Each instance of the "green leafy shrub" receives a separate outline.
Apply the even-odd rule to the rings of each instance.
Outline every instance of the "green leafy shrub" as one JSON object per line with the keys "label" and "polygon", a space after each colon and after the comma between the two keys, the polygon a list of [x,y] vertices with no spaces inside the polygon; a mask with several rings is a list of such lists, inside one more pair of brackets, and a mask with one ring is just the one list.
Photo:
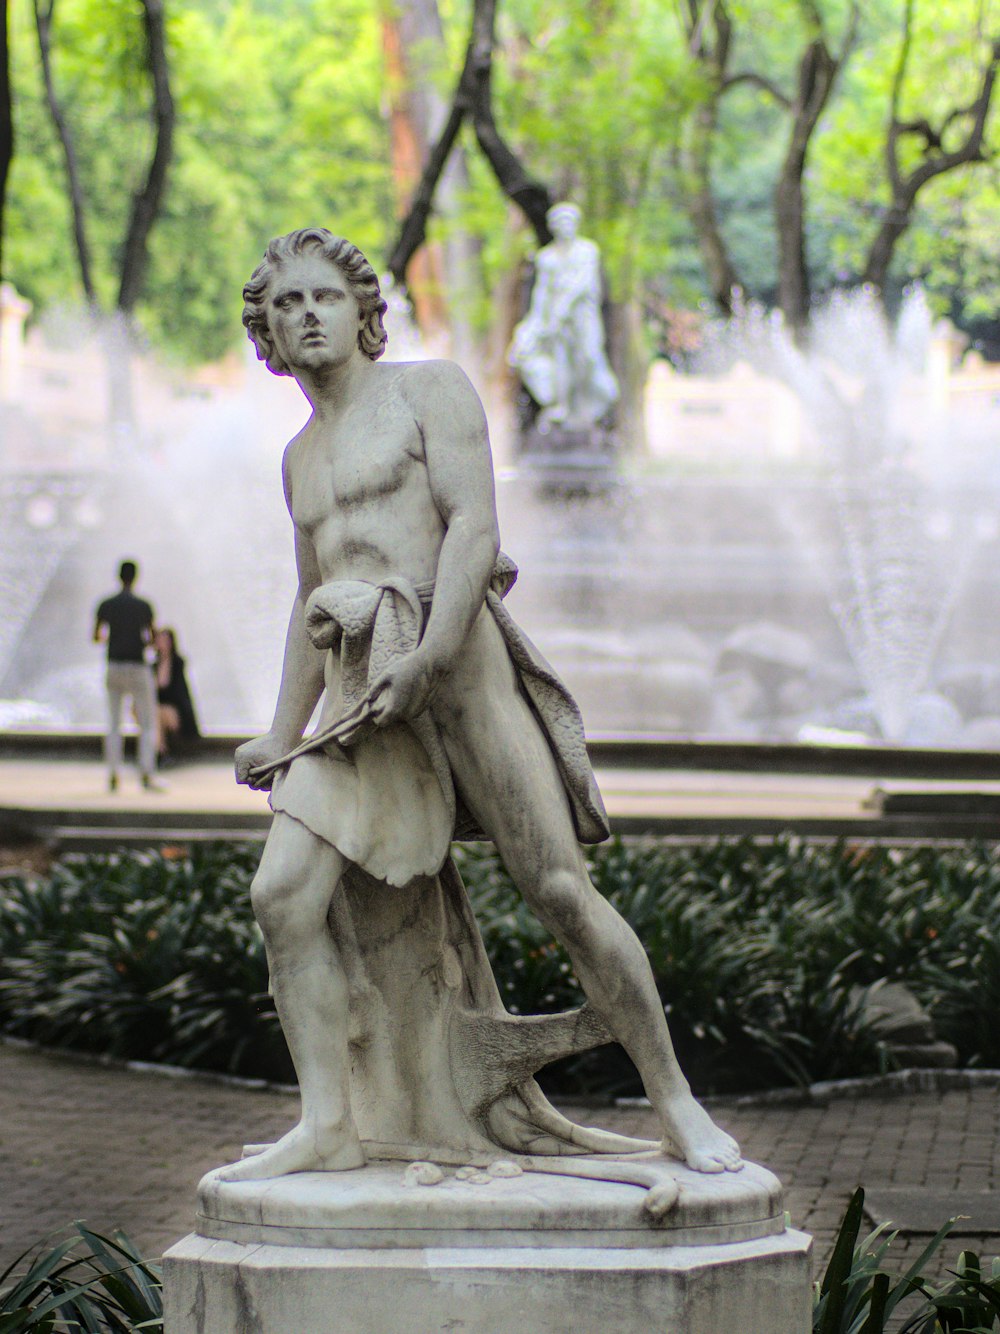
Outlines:
{"label": "green leafy shrub", "polygon": [[78,1221],[68,1237],[49,1247],[43,1241],[22,1254],[0,1276],[0,1334],[75,1334],[83,1330],[101,1334],[132,1334],[139,1331],[162,1334],[163,1324],[160,1268],[141,1259],[126,1234],[116,1230],[112,1239],[94,1232]]}
{"label": "green leafy shrub", "polygon": [[267,991],[267,967],[261,938],[248,907],[248,888],[259,853],[244,847],[218,845],[178,857],[143,852],[66,858],[45,881],[9,876],[0,882],[0,1019],[8,1032],[47,1043],[126,1058],[144,1059],[274,1078],[289,1078],[291,1067]]}
{"label": "green leafy shrub", "polygon": [[[965,1063],[1000,1067],[1000,1028],[990,1019],[1000,1008],[1000,862],[995,851],[975,846],[906,849],[724,839],[694,846],[614,840],[588,857],[595,884],[633,926],[648,953],[682,1063],[699,1091],[730,1091],[880,1072],[891,1059],[866,1025],[858,990],[884,979],[905,981],[931,1010],[941,1036],[956,1044]],[[47,878],[11,875],[0,880],[0,1024],[8,1033],[80,1049],[272,1078],[290,1078],[290,1065],[269,998],[263,945],[250,911],[248,890],[260,849],[220,844],[175,856],[151,852],[65,858]],[[505,1004],[514,1013],[549,1012],[578,1005],[583,1000],[569,960],[524,905],[491,848],[469,844],[454,851],[478,917]],[[639,1091],[637,1076],[624,1054],[614,1047],[566,1062],[548,1075],[549,1085],[571,1090]]]}
{"label": "green leafy shrub", "polygon": [[[813,1334],[884,1334],[893,1319],[900,1334],[990,1334],[1000,1328],[1000,1260],[993,1259],[989,1276],[985,1276],[979,1258],[971,1252],[962,1252],[950,1279],[933,1286],[921,1273],[951,1231],[954,1220],[947,1221],[902,1276],[894,1278],[884,1267],[885,1256],[898,1233],[889,1231],[889,1224],[883,1224],[859,1243],[865,1191],[859,1187],[848,1206],[822,1281],[814,1285]],[[903,1318],[902,1305],[912,1298],[904,1324],[897,1324]]]}

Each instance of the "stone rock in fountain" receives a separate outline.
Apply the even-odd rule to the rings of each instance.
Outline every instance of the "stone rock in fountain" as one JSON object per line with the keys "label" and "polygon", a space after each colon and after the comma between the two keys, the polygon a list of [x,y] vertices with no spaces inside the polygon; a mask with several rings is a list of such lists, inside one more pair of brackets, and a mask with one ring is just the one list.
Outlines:
{"label": "stone rock in fountain", "polygon": [[601,305],[602,280],[598,248],[594,242],[577,235],[581,213],[575,205],[560,202],[546,215],[555,239],[539,251],[535,259],[535,278],[528,313],[515,330],[507,358],[539,412],[524,432],[523,451],[531,466],[557,482],[605,482],[613,475],[612,446],[607,421],[619,396],[619,386],[607,359]]}
{"label": "stone rock in fountain", "polygon": [[[517,570],[499,550],[489,447],[482,406],[462,372],[446,362],[382,364],[384,304],[373,269],[355,247],[319,228],[275,240],[244,291],[248,332],[272,372],[293,375],[314,411],[285,454],[285,489],[294,525],[298,577],[272,730],[237,751],[238,780],[271,791],[275,818],[253,888],[254,910],[265,937],[275,1003],[300,1081],[302,1120],[275,1144],[246,1146],[242,1160],[209,1174],[200,1185],[198,1233],[166,1254],[166,1333],[383,1334],[390,1330],[577,1330],[584,1309],[596,1327],[616,1334],[662,1322],[693,1334],[796,1334],[809,1326],[808,1238],[785,1229],[778,1181],[740,1158],[738,1147],[695,1101],[678,1067],[643,947],[591,884],[578,845],[607,837],[607,818],[586,756],[581,717],[566,689],[510,617],[501,601]],[[515,1017],[505,1011],[450,847],[453,837],[493,837],[516,884],[565,944],[587,986],[588,1004],[568,1014]],[[574,1125],[548,1103],[532,1076],[545,1063],[617,1039],[634,1059],[662,1125],[662,1145]],[[322,696],[316,732],[301,737]]]}

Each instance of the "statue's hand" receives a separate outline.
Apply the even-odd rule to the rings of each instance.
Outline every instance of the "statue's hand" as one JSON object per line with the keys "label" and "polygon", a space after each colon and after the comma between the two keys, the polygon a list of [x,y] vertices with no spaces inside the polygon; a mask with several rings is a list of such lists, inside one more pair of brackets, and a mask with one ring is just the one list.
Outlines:
{"label": "statue's hand", "polygon": [[414,718],[428,707],[440,682],[441,672],[419,649],[401,657],[384,670],[371,686],[368,696],[371,706],[371,716],[377,727],[383,727],[394,722]]}
{"label": "statue's hand", "polygon": [[256,790],[269,790],[272,784],[273,773],[256,782],[251,776],[251,771],[280,759],[292,747],[285,741],[270,733],[253,739],[239,746],[235,753],[235,770],[237,783],[246,785]]}
{"label": "statue's hand", "polygon": [[305,610],[305,626],[307,635],[315,648],[322,650],[334,648],[339,644],[341,633],[340,626],[330,616],[328,611],[311,599]]}

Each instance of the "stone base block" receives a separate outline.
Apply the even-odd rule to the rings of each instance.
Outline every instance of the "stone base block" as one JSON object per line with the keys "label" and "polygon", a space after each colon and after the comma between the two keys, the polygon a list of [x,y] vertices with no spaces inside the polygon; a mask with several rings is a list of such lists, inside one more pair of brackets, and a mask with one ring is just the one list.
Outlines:
{"label": "stone base block", "polygon": [[788,1230],[777,1237],[727,1245],[615,1250],[600,1248],[489,1248],[380,1250],[336,1250],[244,1244],[190,1236],[173,1247],[166,1255],[166,1334],[762,1334],[806,1334],[810,1327],[809,1237]]}
{"label": "stone base block", "polygon": [[[165,1334],[808,1334],[810,1323],[809,1237],[784,1227],[780,1183],[766,1170],[748,1163],[740,1173],[704,1176],[664,1160],[639,1155],[616,1165],[579,1160],[577,1169],[623,1174],[634,1181],[594,1179],[498,1164],[485,1171],[463,1168],[422,1182],[401,1163],[376,1162],[357,1172],[299,1174],[270,1181],[228,1183],[209,1173],[199,1188],[198,1233],[179,1242],[165,1256]],[[664,1207],[654,1211],[641,1180],[671,1184]]]}

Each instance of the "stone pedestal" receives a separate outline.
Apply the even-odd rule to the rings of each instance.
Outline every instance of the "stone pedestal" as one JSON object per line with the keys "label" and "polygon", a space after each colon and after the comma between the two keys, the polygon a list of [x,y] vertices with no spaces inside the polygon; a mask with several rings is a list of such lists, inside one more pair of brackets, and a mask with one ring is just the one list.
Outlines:
{"label": "stone pedestal", "polygon": [[555,424],[542,434],[534,424],[527,430],[522,441],[521,464],[526,474],[532,477],[543,492],[557,495],[600,494],[616,486],[620,479],[614,450],[609,432],[602,427],[571,428]]}
{"label": "stone pedestal", "polygon": [[531,1172],[507,1178],[480,1171],[463,1181],[449,1168],[439,1185],[416,1185],[403,1164],[377,1163],[362,1171],[339,1174],[301,1174],[272,1181],[225,1184],[208,1175],[199,1189],[198,1232],[177,1243],[165,1256],[165,1334],[471,1334],[577,1334],[592,1330],[610,1334],[806,1334],[810,1326],[809,1237],[785,1228],[780,1183],[767,1171],[749,1163],[741,1173],[708,1177],[677,1167],[679,1197],[665,1218],[654,1222],[644,1208],[645,1191],[632,1185]]}

